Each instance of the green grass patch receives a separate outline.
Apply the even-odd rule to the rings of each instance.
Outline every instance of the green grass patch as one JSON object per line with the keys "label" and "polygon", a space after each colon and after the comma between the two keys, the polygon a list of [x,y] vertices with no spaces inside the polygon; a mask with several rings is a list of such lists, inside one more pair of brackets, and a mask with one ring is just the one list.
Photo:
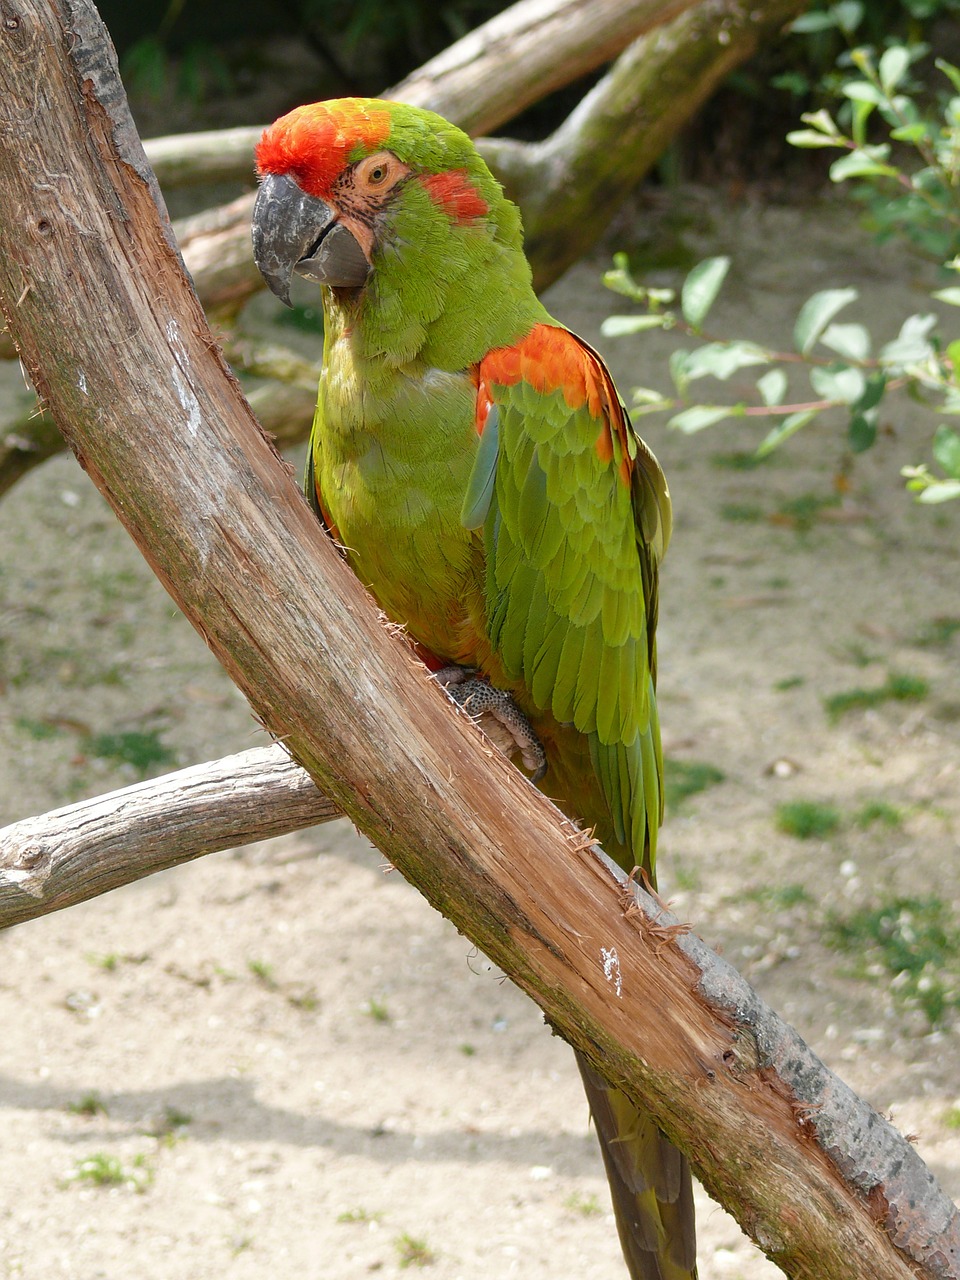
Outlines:
{"label": "green grass patch", "polygon": [[943,1114],[942,1121],[945,1126],[950,1129],[960,1129],[960,1105],[954,1104]]}
{"label": "green grass patch", "polygon": [[182,1131],[192,1123],[192,1116],[174,1105],[166,1104],[163,1109],[162,1114],[154,1118],[150,1125],[143,1131],[148,1135],[162,1141],[167,1145],[173,1145],[173,1140],[182,1135]]}
{"label": "green grass patch", "polygon": [[585,1194],[578,1192],[573,1192],[564,1200],[563,1205],[568,1212],[584,1217],[593,1217],[599,1215],[604,1211],[596,1195],[591,1193]]}
{"label": "green grass patch", "polygon": [[742,523],[757,523],[764,519],[764,509],[758,504],[741,503],[726,503],[721,505],[719,512],[721,518],[729,522]]}
{"label": "green grass patch", "polygon": [[902,1002],[922,1010],[932,1028],[941,1024],[950,1010],[960,1008],[960,926],[946,903],[937,897],[921,898],[898,897],[878,906],[860,909],[845,917],[835,916],[827,924],[826,941],[837,950],[855,955],[867,974],[872,964],[890,976],[893,993]]}
{"label": "green grass patch", "polygon": [[815,900],[805,887],[797,883],[789,883],[784,885],[756,886],[743,891],[742,898],[747,901],[752,901],[776,910],[787,910],[794,907],[812,905]]}
{"label": "green grass patch", "polygon": [[876,825],[881,825],[892,829],[901,826],[903,822],[903,811],[897,807],[884,801],[871,801],[864,804],[856,813],[854,819],[857,825],[863,829]]}
{"label": "green grass patch", "polygon": [[154,1171],[144,1154],[136,1156],[130,1167],[125,1166],[118,1157],[101,1151],[79,1159],[66,1181],[70,1183],[78,1182],[101,1188],[124,1186],[141,1193],[147,1190],[154,1177]]}
{"label": "green grass patch", "polygon": [[666,806],[668,810],[679,806],[690,797],[724,781],[726,777],[719,768],[708,763],[692,761],[683,761],[667,758],[664,762],[664,777]]}
{"label": "green grass patch", "polygon": [[436,1255],[428,1246],[425,1240],[414,1237],[405,1232],[395,1239],[394,1244],[398,1257],[399,1268],[403,1269],[414,1266],[419,1267],[425,1267],[433,1264],[436,1260]]}
{"label": "green grass patch", "polygon": [[776,522],[788,524],[801,533],[809,532],[815,525],[821,513],[825,509],[840,506],[840,497],[834,494],[808,493],[781,502],[776,509],[775,518]]}
{"label": "green grass patch", "polygon": [[153,766],[171,764],[175,761],[175,754],[162,743],[158,732],[125,731],[117,733],[106,733],[89,736],[84,745],[87,753],[96,757],[130,765],[140,774],[146,774]]}
{"label": "green grass patch", "polygon": [[822,839],[833,833],[839,828],[841,820],[840,812],[835,806],[815,801],[801,800],[779,804],[776,811],[776,826],[779,831],[800,839]]}
{"label": "green grass patch", "polygon": [[375,998],[370,998],[363,1009],[364,1013],[377,1023],[385,1024],[391,1022],[391,1015],[385,1003]]}
{"label": "green grass patch", "polygon": [[786,677],[775,682],[773,688],[777,691],[787,691],[801,687],[806,683],[806,677],[798,675]]}
{"label": "green grass patch", "polygon": [[260,959],[248,959],[247,964],[248,972],[267,989],[276,990],[278,985],[274,973],[274,967],[269,963]]}
{"label": "green grass patch", "polygon": [[379,1222],[382,1215],[376,1212],[372,1212],[362,1207],[358,1207],[340,1213],[337,1217],[336,1221],[341,1224],[355,1225],[353,1224],[366,1225]]}
{"label": "green grass patch", "polygon": [[730,451],[713,454],[710,459],[711,465],[718,469],[741,472],[754,470],[763,463],[766,459],[758,458],[755,451]]}
{"label": "green grass patch", "polygon": [[15,727],[26,734],[34,740],[39,741],[48,740],[60,735],[64,730],[62,726],[52,722],[24,716],[19,716],[14,721]]}
{"label": "green grass patch", "polygon": [[960,632],[960,617],[948,616],[939,616],[931,619],[921,627],[917,634],[915,642],[919,645],[927,647],[945,647],[950,644],[954,636]]}
{"label": "green grass patch", "polygon": [[884,685],[872,689],[854,688],[824,698],[823,705],[829,717],[834,720],[850,711],[873,708],[889,701],[900,701],[921,700],[929,694],[929,683],[922,678],[903,673],[890,673]]}
{"label": "green grass patch", "polygon": [[94,1118],[99,1115],[107,1116],[108,1112],[107,1106],[96,1091],[89,1091],[76,1101],[67,1104],[66,1109],[69,1113],[87,1118]]}

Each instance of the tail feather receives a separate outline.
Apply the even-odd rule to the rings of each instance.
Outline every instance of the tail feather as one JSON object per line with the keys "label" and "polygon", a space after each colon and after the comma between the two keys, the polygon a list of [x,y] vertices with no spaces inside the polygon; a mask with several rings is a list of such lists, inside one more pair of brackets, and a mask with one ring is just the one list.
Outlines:
{"label": "tail feather", "polygon": [[610,1187],[621,1246],[632,1280],[697,1280],[696,1251],[692,1182],[687,1159],[662,1133],[651,1118],[642,1114],[624,1094],[610,1086],[578,1052],[577,1059],[599,1140]]}

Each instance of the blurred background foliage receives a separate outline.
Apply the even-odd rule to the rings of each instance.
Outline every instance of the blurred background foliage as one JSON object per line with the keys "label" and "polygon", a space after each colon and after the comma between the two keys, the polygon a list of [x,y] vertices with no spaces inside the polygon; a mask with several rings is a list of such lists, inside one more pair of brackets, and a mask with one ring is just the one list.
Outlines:
{"label": "blurred background foliage", "polygon": [[[441,5],[419,0],[233,0],[228,24],[222,8],[195,0],[147,0],[133,7],[124,0],[106,0],[99,6],[117,47],[127,88],[138,99],[191,104],[194,113],[214,112],[218,99],[243,97],[245,90],[271,73],[275,44],[297,46],[314,97],[381,93],[473,28],[510,6],[503,0],[451,0]],[[776,41],[765,45],[750,62],[733,73],[696,120],[670,148],[658,170],[662,181],[713,180],[745,173],[790,171],[791,184],[803,167],[781,141],[801,112],[816,109],[834,94],[852,67],[848,59],[852,48],[865,45],[881,50],[889,43],[924,44],[951,61],[960,60],[960,0],[819,0]],[[519,137],[543,136],[570,111],[596,75],[556,93],[511,124],[506,132]],[[279,74],[279,111],[304,99],[305,87],[300,78]],[[259,97],[252,94],[247,112],[229,123],[258,124]]]}

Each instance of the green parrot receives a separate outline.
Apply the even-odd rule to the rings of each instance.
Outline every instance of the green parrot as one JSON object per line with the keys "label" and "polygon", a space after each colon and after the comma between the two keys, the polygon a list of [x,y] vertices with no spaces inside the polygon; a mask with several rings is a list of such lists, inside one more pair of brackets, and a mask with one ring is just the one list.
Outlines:
{"label": "green parrot", "polygon": [[[596,352],[550,316],[533,291],[519,216],[465,134],[434,113],[383,100],[341,99],[296,108],[265,130],[256,152],[261,183],[253,217],[254,257],[271,290],[287,303],[293,272],[321,285],[325,327],[323,362],[307,477],[308,497],[361,580],[451,692],[505,724],[532,778],[568,815],[594,828],[604,847],[627,871],[639,865],[653,877],[657,831],[663,815],[662,756],[655,694],[658,569],[671,532],[668,486],[652,453],[635,433],[610,376]],[[688,1164],[657,1127],[577,1055],[610,1183],[623,1252],[633,1280],[690,1280],[696,1273],[692,1191]]]}

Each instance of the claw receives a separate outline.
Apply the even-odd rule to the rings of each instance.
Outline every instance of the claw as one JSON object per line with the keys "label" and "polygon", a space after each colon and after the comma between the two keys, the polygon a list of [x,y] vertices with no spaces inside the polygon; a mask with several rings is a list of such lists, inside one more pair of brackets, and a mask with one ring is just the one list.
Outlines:
{"label": "claw", "polygon": [[524,767],[529,771],[533,782],[538,782],[546,774],[547,760],[543,747],[525,715],[508,692],[495,687],[468,668],[449,666],[435,673],[435,677],[453,701],[468,712],[504,754],[511,756],[519,750]]}

